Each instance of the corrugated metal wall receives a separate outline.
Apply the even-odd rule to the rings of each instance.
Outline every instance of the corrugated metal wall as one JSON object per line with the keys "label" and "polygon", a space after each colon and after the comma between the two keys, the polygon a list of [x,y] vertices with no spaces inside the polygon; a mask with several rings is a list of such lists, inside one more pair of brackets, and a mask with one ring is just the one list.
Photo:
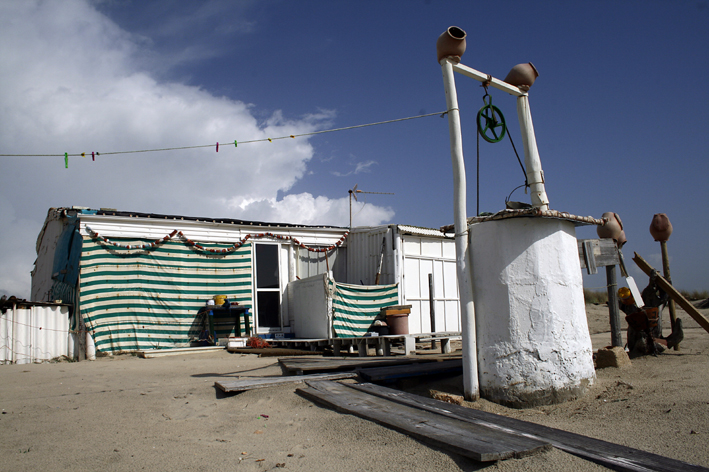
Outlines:
{"label": "corrugated metal wall", "polygon": [[71,356],[69,349],[70,336],[69,331],[69,310],[67,306],[57,305],[53,306],[32,306],[14,309],[8,308],[6,312],[0,315],[0,364],[23,364],[47,361],[62,356]]}
{"label": "corrugated metal wall", "polygon": [[382,252],[382,241],[386,238],[384,257],[380,279],[380,284],[392,284],[400,281],[395,280],[394,255],[391,229],[387,226],[374,227],[354,228],[347,240],[347,284],[374,285],[377,272]]}

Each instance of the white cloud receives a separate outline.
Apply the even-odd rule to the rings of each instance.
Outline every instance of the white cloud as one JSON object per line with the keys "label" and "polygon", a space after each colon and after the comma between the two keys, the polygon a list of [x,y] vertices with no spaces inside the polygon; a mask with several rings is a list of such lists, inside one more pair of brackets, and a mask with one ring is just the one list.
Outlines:
{"label": "white cloud", "polygon": [[[298,223],[311,225],[320,224],[323,220],[338,226],[349,226],[349,198],[333,199],[322,197],[314,197],[308,193],[287,195],[280,202],[273,199],[244,199],[236,204],[241,208],[244,218],[258,220],[260,215],[269,214],[274,216],[276,221],[287,223]],[[353,202],[353,225],[368,225],[390,220],[394,215],[393,210],[372,205],[366,205],[362,203]]]}
{"label": "white cloud", "polygon": [[375,165],[379,162],[372,160],[362,162],[362,161],[354,163],[355,170],[349,171],[344,173],[337,171],[331,171],[331,175],[332,174],[338,177],[345,177],[354,174],[367,173],[372,172],[370,168]]}
{"label": "white cloud", "polygon": [[357,174],[365,172],[371,172],[370,167],[376,164],[377,164],[377,162],[373,160],[368,160],[370,161],[362,162],[358,162],[355,169],[354,173]]}
{"label": "white cloud", "polygon": [[[305,137],[249,144],[245,141],[307,133],[327,125],[334,115],[332,110],[305,110],[302,118],[290,119],[277,112],[261,124],[252,114],[253,105],[179,83],[167,83],[156,80],[157,74],[145,69],[145,40],[128,34],[84,0],[67,0],[60,2],[29,1],[0,3],[0,110],[0,154],[48,154],[101,152],[94,163],[91,158],[69,157],[69,169],[64,169],[64,157],[4,157],[0,183],[3,223],[1,258],[13,261],[0,276],[0,290],[20,291],[17,296],[29,296],[29,286],[14,282],[30,272],[34,258],[34,242],[49,207],[77,205],[159,213],[229,217],[254,220],[346,225],[348,220],[348,199],[335,199],[303,193],[277,199],[278,191],[286,192],[308,172],[307,165],[315,150]],[[392,210],[369,205],[357,217],[356,222],[363,225],[383,223],[393,216]],[[207,144],[221,142],[218,154],[214,147],[165,152],[109,155],[110,151],[134,150]]]}

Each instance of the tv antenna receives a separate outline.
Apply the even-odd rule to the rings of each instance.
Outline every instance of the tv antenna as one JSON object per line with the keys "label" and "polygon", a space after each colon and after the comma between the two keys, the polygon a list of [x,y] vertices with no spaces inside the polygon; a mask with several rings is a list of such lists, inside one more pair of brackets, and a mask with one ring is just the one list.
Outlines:
{"label": "tv antenna", "polygon": [[349,196],[349,227],[351,231],[352,225],[352,197],[356,201],[358,201],[357,194],[373,194],[390,195],[394,195],[394,193],[380,192],[375,192],[363,191],[358,189],[358,184],[356,184],[352,189],[348,190]]}

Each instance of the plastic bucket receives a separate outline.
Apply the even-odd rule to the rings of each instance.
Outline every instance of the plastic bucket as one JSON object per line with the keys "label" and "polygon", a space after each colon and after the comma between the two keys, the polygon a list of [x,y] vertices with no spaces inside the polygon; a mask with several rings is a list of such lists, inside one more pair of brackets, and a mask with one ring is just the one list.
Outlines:
{"label": "plastic bucket", "polygon": [[408,314],[394,314],[388,315],[386,317],[387,324],[389,328],[389,334],[394,335],[404,335],[409,334]]}
{"label": "plastic bucket", "polygon": [[223,305],[227,298],[226,295],[217,295],[214,297],[215,303],[218,307],[219,306]]}

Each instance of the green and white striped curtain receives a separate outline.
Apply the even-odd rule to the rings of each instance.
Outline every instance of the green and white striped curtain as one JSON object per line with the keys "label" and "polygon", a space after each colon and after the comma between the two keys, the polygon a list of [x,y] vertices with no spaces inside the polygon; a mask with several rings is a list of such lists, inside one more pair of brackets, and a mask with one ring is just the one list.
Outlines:
{"label": "green and white striped curtain", "polygon": [[398,304],[398,284],[373,286],[368,286],[345,284],[329,280],[329,289],[332,297],[333,315],[333,328],[336,337],[342,338],[364,336],[369,329],[379,313],[381,308]]}
{"label": "green and white striped curtain", "polygon": [[[80,310],[87,328],[92,334],[98,351],[115,353],[119,352],[188,346],[191,338],[197,338],[203,327],[198,312],[214,295],[225,295],[231,301],[252,308],[252,271],[251,244],[245,244],[232,253],[214,254],[186,245],[183,240],[170,240],[150,249],[125,249],[105,244],[98,240],[84,237],[80,267]],[[122,245],[140,245],[152,242],[147,240],[112,238]],[[226,249],[232,245],[201,243],[206,249]],[[222,336],[229,333],[216,333]]]}

